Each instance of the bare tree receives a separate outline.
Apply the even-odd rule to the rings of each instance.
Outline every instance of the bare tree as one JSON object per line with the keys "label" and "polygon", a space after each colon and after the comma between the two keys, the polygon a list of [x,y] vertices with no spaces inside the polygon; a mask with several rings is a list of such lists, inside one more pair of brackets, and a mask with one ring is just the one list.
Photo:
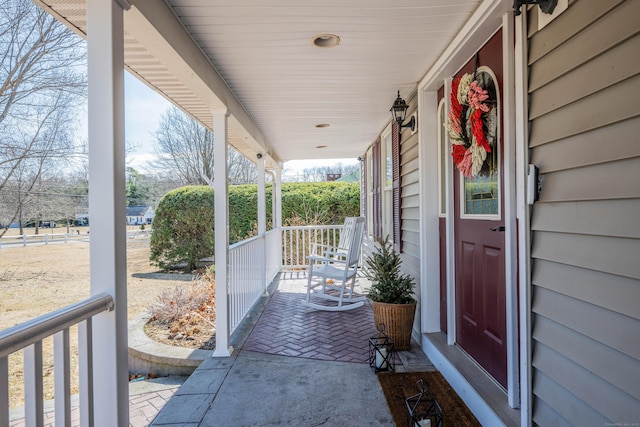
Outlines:
{"label": "bare tree", "polygon": [[72,134],[75,121],[75,109],[83,101],[86,88],[86,79],[83,65],[85,57],[83,41],[44,11],[27,0],[5,0],[0,11],[0,200],[13,200],[18,203],[2,207],[10,223],[25,214],[28,205],[33,202],[38,186],[47,173],[55,176],[65,164],[74,149]]}
{"label": "bare tree", "polygon": [[231,184],[248,184],[257,182],[257,169],[255,164],[242,154],[230,146],[228,153],[228,179]]}
{"label": "bare tree", "polygon": [[[171,107],[162,117],[156,135],[156,147],[161,157],[153,164],[158,171],[179,177],[181,185],[212,185],[214,168],[214,134],[198,122],[175,107]],[[232,184],[255,182],[256,173],[255,165],[249,160],[231,147],[229,151],[229,179]]]}
{"label": "bare tree", "polygon": [[156,144],[160,157],[155,163],[156,168],[177,175],[183,184],[202,185],[213,185],[213,134],[196,121],[175,107],[171,107],[162,115],[159,128],[156,132]]}

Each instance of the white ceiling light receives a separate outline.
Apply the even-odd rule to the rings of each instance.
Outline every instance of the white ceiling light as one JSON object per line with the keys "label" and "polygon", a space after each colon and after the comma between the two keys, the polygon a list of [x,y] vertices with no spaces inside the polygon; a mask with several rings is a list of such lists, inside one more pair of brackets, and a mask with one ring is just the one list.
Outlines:
{"label": "white ceiling light", "polygon": [[312,37],[312,42],[315,46],[324,48],[328,48],[336,46],[340,43],[340,39],[337,35],[331,34],[320,34]]}

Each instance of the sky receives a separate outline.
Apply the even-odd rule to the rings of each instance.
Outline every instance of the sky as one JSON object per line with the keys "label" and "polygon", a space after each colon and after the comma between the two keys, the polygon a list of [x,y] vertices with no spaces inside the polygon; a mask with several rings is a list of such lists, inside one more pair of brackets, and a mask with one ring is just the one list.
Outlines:
{"label": "sky", "polygon": [[[136,148],[127,157],[127,165],[132,167],[143,173],[149,172],[149,162],[155,158],[154,149],[154,134],[158,128],[162,115],[171,107],[171,103],[134,77],[129,72],[125,72],[125,139],[128,144],[133,144]],[[323,160],[317,159],[315,160],[301,160],[285,162],[284,167],[286,173],[295,175],[304,169],[319,166],[328,166],[339,163],[348,164],[357,164],[357,159],[331,159]]]}
{"label": "sky", "polygon": [[154,134],[158,128],[162,114],[166,112],[171,106],[170,102],[134,77],[129,72],[125,72],[125,141],[129,144],[133,144],[136,148],[128,157],[128,164],[141,172],[149,172],[147,163],[155,158],[154,149]]}

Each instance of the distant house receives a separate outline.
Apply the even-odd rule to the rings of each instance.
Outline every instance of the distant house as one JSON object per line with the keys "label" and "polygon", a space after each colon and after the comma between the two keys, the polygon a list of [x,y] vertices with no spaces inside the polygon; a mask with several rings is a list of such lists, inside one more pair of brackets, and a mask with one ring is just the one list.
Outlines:
{"label": "distant house", "polygon": [[75,217],[75,221],[76,225],[81,226],[85,226],[89,224],[89,214],[87,213],[83,213],[85,214],[76,214]]}
{"label": "distant house", "polygon": [[128,225],[141,225],[143,224],[148,225],[152,224],[152,221],[154,217],[154,211],[152,207],[148,206],[126,206],[126,221]]}
{"label": "distant house", "polygon": [[334,181],[341,182],[358,182],[360,179],[360,171],[361,170],[357,169],[352,172],[348,174],[344,175]]}

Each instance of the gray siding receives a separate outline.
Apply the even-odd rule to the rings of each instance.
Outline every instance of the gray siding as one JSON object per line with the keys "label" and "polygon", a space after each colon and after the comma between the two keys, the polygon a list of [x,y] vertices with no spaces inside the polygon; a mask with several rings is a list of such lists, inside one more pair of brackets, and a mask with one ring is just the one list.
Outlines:
{"label": "gray siding", "polygon": [[[420,271],[419,224],[419,169],[418,146],[418,132],[412,134],[410,128],[402,128],[400,152],[401,196],[401,217],[402,239],[402,251],[403,269],[418,280]],[[417,99],[414,95],[407,101],[410,107],[407,113],[407,118],[416,110]]]}
{"label": "gray siding", "polygon": [[529,77],[530,161],[541,169],[541,198],[533,207],[531,225],[532,230],[533,402],[533,422],[541,426],[602,426],[608,423],[640,423],[640,101],[640,0],[570,0],[569,9],[539,32],[534,13],[529,16]]}

